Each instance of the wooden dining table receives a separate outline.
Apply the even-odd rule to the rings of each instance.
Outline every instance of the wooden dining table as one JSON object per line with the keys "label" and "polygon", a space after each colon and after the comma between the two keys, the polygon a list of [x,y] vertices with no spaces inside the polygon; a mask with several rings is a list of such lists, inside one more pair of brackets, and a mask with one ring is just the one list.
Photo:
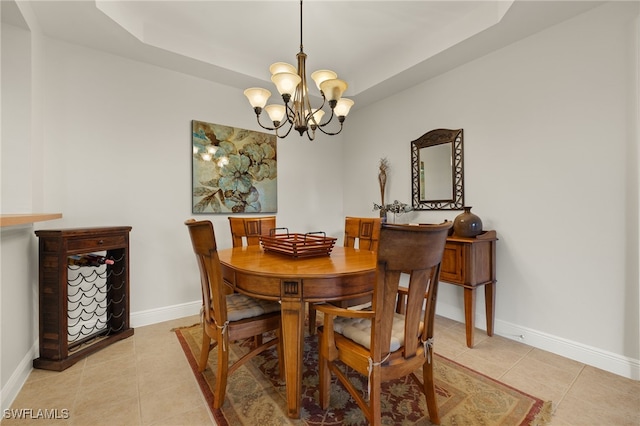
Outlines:
{"label": "wooden dining table", "polygon": [[262,246],[246,246],[222,250],[218,252],[222,268],[223,278],[234,290],[257,298],[281,302],[283,352],[288,414],[289,418],[300,418],[305,318],[305,307],[307,302],[335,301],[361,297],[372,293],[375,278],[376,256],[374,252],[346,247],[334,247],[330,255],[305,258],[295,258],[282,254],[263,251]]}

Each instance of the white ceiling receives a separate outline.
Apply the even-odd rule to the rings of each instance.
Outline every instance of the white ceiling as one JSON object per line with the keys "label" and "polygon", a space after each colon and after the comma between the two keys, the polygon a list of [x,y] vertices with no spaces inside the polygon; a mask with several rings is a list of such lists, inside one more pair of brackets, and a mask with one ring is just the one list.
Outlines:
{"label": "white ceiling", "polygon": [[[598,1],[456,1],[350,1],[306,0],[303,6],[303,41],[308,74],[317,69],[331,69],[350,84],[345,96],[354,99],[360,107],[390,95],[585,11],[602,3]],[[268,68],[271,63],[281,61],[295,64],[300,45],[300,10],[298,0],[268,1],[162,1],[80,0],[68,1],[46,0],[37,1],[17,0],[18,8],[13,1],[2,0],[2,21],[24,26],[16,12],[19,8],[30,7],[42,32],[48,36],[172,69],[239,88],[257,86],[273,89]]]}

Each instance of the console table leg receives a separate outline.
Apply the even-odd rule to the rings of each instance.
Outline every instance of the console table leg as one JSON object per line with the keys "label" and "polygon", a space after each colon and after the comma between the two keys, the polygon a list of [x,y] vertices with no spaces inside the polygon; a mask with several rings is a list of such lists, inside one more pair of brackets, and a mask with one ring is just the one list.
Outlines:
{"label": "console table leg", "polygon": [[464,287],[464,305],[465,315],[466,337],[466,342],[468,347],[472,348],[474,344],[474,332],[475,328],[474,324],[475,314],[475,288],[470,288]]}
{"label": "console table leg", "polygon": [[489,336],[493,336],[495,314],[494,310],[495,304],[495,288],[496,284],[495,283],[489,283],[485,285],[485,307],[486,311],[487,335]]}

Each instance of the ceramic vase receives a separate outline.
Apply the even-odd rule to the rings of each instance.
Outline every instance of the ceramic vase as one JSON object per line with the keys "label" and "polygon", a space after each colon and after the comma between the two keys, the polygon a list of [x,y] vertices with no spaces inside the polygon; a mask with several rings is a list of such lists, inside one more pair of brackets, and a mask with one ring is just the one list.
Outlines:
{"label": "ceramic vase", "polygon": [[464,212],[459,215],[454,219],[453,229],[455,236],[466,237],[474,237],[482,233],[482,221],[478,216],[471,212],[471,207],[464,207]]}

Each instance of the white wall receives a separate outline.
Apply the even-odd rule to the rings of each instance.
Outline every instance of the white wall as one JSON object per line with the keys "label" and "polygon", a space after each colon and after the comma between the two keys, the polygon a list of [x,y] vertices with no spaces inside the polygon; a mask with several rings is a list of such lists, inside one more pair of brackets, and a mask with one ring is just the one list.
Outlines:
{"label": "white wall", "polygon": [[[197,271],[184,221],[191,216],[191,119],[255,129],[252,111],[241,91],[152,66],[68,44],[49,41],[47,49],[45,140],[45,175],[56,177],[45,182],[46,209],[65,213],[62,226],[82,227],[90,226],[129,225],[133,227],[131,235],[131,311],[137,312],[197,301],[199,297]],[[313,230],[318,227],[332,233],[339,229],[337,222],[341,219],[342,176],[339,152],[341,140],[326,138],[310,143],[295,136],[278,142],[278,224],[297,232]],[[227,215],[213,215],[220,247],[231,247],[231,242]]]}
{"label": "white wall", "polygon": [[[1,58],[2,79],[1,102],[2,106],[1,159],[1,213],[23,213],[41,210],[42,204],[42,166],[40,122],[41,112],[40,104],[41,88],[39,83],[41,48],[38,37],[39,31],[29,8],[23,4],[25,14],[16,22],[18,26],[1,24],[2,39]],[[1,266],[0,283],[0,400],[3,408],[14,398],[28,374],[37,344],[37,291],[37,246],[31,225],[3,228],[0,232],[0,262]],[[2,11],[7,7],[17,9],[17,5],[2,1]]]}
{"label": "white wall", "polygon": [[[378,199],[375,172],[376,158],[387,156],[392,166],[387,200],[410,201],[410,142],[433,128],[464,128],[465,201],[483,220],[486,229],[498,230],[497,261],[496,333],[512,337],[524,335],[524,342],[542,347],[639,378],[638,246],[637,115],[637,106],[637,42],[635,42],[638,4],[623,2],[607,5],[500,50],[362,110],[349,122],[345,159],[361,157],[366,148],[365,161],[345,170],[345,212],[365,215],[370,202]],[[438,312],[462,319],[462,290],[445,284],[440,294]],[[441,212],[414,212],[402,218],[408,222],[434,222],[455,217],[460,211]],[[478,291],[477,324],[484,325],[484,299]]]}
{"label": "white wall", "polygon": [[[465,199],[482,218],[486,228],[499,231],[496,332],[509,336],[524,334],[526,343],[552,349],[626,376],[638,377],[638,245],[637,119],[632,110],[637,66],[631,24],[638,5],[627,2],[606,6],[538,34],[369,107],[354,111],[348,118],[345,133],[338,137],[319,137],[314,143],[294,136],[278,142],[279,201],[278,224],[299,232],[321,229],[340,237],[344,214],[374,216],[371,203],[379,201],[377,169],[381,156],[390,159],[388,200],[410,201],[409,141],[436,127],[465,128]],[[32,171],[33,208],[64,214],[64,219],[35,228],[131,225],[131,305],[133,326],[197,312],[199,301],[197,272],[183,221],[192,216],[190,206],[191,170],[190,123],[193,119],[259,130],[241,91],[138,62],[37,36],[32,62],[34,69],[32,118],[33,162],[43,165]],[[439,313],[462,319],[462,297],[457,287],[442,285]],[[37,342],[37,333],[29,323],[8,326],[3,317],[0,333],[3,342],[18,332],[28,341]],[[227,216],[205,215],[214,221],[220,247],[231,246]],[[456,211],[411,213],[403,221],[454,219]],[[30,352],[4,345],[1,354],[20,361],[11,377],[30,360]],[[20,245],[32,248],[36,237],[29,230]],[[37,315],[36,304],[25,308],[25,317]],[[481,294],[478,301],[478,325],[483,326]],[[34,254],[13,273],[38,260]],[[2,156],[9,152],[3,139]],[[1,291],[6,292],[7,284],[3,278]]]}
{"label": "white wall", "polygon": [[15,213],[31,212],[31,165],[26,161],[13,161],[17,158],[29,158],[31,145],[31,62],[30,33],[21,28],[5,25],[2,29],[2,98],[4,119],[2,129],[3,152],[1,172],[2,178],[1,195],[2,205],[10,205],[15,209]]}

